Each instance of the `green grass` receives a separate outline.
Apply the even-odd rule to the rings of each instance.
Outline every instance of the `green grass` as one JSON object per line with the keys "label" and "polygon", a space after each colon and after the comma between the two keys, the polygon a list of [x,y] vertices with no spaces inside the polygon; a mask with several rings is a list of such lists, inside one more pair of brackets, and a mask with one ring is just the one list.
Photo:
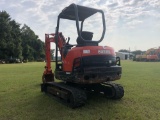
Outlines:
{"label": "green grass", "polygon": [[160,119],[160,113],[159,115],[160,107],[160,62],[142,62],[122,61],[122,65],[123,69],[122,79],[116,82],[123,85],[125,92],[125,96],[120,100],[110,100],[105,98],[101,96],[91,96],[88,100],[85,106],[77,109],[72,109],[58,102],[52,98],[40,92],[40,88],[41,78],[44,68],[44,63],[36,63],[14,64],[0,64],[0,120],[156,120]]}

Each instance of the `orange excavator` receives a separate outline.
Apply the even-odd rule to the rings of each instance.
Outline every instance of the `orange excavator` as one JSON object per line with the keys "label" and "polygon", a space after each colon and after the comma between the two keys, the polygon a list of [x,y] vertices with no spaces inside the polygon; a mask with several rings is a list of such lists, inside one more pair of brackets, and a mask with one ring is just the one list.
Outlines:
{"label": "orange excavator", "polygon": [[158,48],[151,48],[146,51],[143,55],[136,55],[136,61],[160,61],[160,47]]}
{"label": "orange excavator", "polygon": [[[71,4],[63,10],[58,16],[57,23],[56,32],[51,34],[45,34],[45,40],[46,64],[44,72],[42,78],[41,91],[52,95],[57,98],[64,103],[65,103],[72,108],[75,108],[84,105],[87,99],[87,93],[93,92],[95,93],[102,94],[106,97],[112,99],[121,99],[124,95],[124,90],[122,86],[118,84],[111,82],[121,78],[122,71],[122,67],[120,65],[120,58],[115,56],[114,49],[108,46],[99,46],[98,44],[103,40],[105,33],[106,28],[105,23],[105,17],[103,11],[98,9],[91,8],[74,4]],[[92,40],[93,36],[93,32],[87,31],[83,31],[83,24],[87,18],[88,18],[96,13],[101,14],[102,18],[103,29],[100,40]],[[59,32],[59,27],[60,21],[65,19],[75,21],[78,35],[77,40],[77,44],[74,45],[69,43],[70,37],[66,40],[61,32]],[[53,74],[51,64],[51,42],[53,42],[56,44],[55,53],[55,69]],[[58,57],[59,53],[61,56],[61,61],[59,61]],[[61,80],[61,82],[56,82],[54,79]]]}
{"label": "orange excavator", "polygon": [[159,61],[160,59],[160,48],[152,48],[146,51],[147,57],[147,61]]}

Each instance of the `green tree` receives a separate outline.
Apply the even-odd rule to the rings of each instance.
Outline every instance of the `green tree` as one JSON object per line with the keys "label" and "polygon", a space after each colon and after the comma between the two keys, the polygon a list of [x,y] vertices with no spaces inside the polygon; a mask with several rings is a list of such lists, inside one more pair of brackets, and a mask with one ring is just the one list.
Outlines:
{"label": "green tree", "polygon": [[0,14],[0,59],[5,59],[10,57],[17,58],[22,58],[22,54],[21,41],[20,28],[20,24],[16,23],[15,20],[11,20],[10,15],[5,11],[1,11]]}
{"label": "green tree", "polygon": [[136,50],[131,52],[135,55],[140,55],[144,53],[146,53],[144,52],[146,51]]}
{"label": "green tree", "polygon": [[13,42],[12,40],[12,42],[14,46],[13,50],[12,48],[13,52],[13,57],[14,55],[17,59],[18,58],[22,59],[23,58],[22,55],[22,49],[21,42],[22,44],[21,35],[20,24],[16,23],[13,19],[10,23],[12,27],[11,34]]}
{"label": "green tree", "polygon": [[125,49],[121,49],[117,52],[128,52],[130,51]]}
{"label": "green tree", "polygon": [[11,37],[10,34],[11,28],[9,24],[11,18],[10,17],[5,11],[1,11],[3,12],[0,12],[0,59],[4,59],[8,56],[9,52],[6,50],[8,49],[7,46],[8,48],[7,44],[7,40]]}
{"label": "green tree", "polygon": [[38,38],[37,34],[36,36],[34,32],[34,31],[30,29],[31,28],[26,25],[24,25],[21,29],[22,46],[23,50],[22,49],[22,54],[25,60],[26,59],[31,60],[35,60],[43,58],[43,60],[45,56],[44,49],[44,42],[43,42],[39,39]]}
{"label": "green tree", "polygon": [[10,15],[5,11],[0,11],[0,59],[16,58],[25,59],[31,60],[44,59],[45,55],[44,48],[44,42],[42,42],[34,32],[34,31],[30,29],[31,28],[26,25],[25,25],[21,28],[20,29],[20,24],[16,22],[17,21],[11,19]]}

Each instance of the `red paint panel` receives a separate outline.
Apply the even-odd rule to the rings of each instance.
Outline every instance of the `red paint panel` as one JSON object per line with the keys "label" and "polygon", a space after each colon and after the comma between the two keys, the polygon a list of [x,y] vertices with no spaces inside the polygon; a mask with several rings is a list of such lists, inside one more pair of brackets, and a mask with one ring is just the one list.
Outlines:
{"label": "red paint panel", "polygon": [[115,54],[114,49],[108,46],[85,46],[83,47],[75,47],[70,50],[67,55],[63,60],[63,71],[70,71],[70,72],[72,71],[73,63],[74,59],[80,57],[86,56],[101,55],[99,56],[104,55],[111,55],[115,56]]}

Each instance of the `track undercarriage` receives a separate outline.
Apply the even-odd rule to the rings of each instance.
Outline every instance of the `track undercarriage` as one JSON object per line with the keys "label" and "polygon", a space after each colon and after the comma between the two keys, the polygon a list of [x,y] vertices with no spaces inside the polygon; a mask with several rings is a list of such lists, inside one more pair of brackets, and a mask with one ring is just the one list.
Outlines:
{"label": "track undercarriage", "polygon": [[104,83],[100,84],[94,84],[84,85],[71,83],[59,82],[49,82],[41,84],[41,91],[52,95],[56,98],[58,98],[59,101],[64,103],[68,106],[72,108],[80,107],[81,106],[85,105],[87,98],[87,93],[92,92],[93,92],[105,95],[104,96],[104,97],[112,99],[121,99],[124,95],[124,91],[122,86],[118,84],[109,82]]}

